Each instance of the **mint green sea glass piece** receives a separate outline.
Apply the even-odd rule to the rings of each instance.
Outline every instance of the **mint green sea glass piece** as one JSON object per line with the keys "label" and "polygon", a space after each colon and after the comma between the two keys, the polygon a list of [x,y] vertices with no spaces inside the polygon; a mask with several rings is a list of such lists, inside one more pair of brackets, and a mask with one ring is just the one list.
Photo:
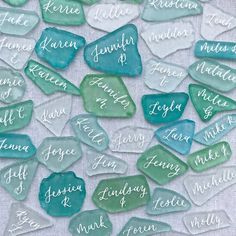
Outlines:
{"label": "mint green sea glass piece", "polygon": [[144,116],[146,120],[147,121],[152,124],[156,124],[165,123],[178,120],[182,115],[189,99],[188,94],[184,93],[170,93],[166,94],[154,94],[144,95],[142,98],[142,105]]}
{"label": "mint green sea glass piece", "polygon": [[25,73],[28,77],[32,81],[41,89],[41,91],[47,95],[49,95],[53,94],[57,92],[61,92],[74,95],[80,95],[79,88],[74,85],[69,81],[64,78],[58,73],[47,67],[33,60],[29,60],[27,65],[24,70]]}
{"label": "mint green sea glass piece", "polygon": [[120,1],[134,4],[139,4],[143,3],[144,0],[120,0]]}
{"label": "mint green sea glass piece", "polygon": [[47,139],[46,137],[38,148],[37,153],[37,158],[39,162],[43,164],[49,169],[54,172],[61,172],[68,168],[70,166],[75,162],[81,158],[82,154],[80,144],[76,138],[72,137],[48,137]]}
{"label": "mint green sea glass piece", "polygon": [[6,132],[16,130],[23,128],[29,124],[30,123],[33,111],[33,101],[29,100],[23,102],[12,105],[5,107],[0,108],[0,132]]}
{"label": "mint green sea glass piece", "polygon": [[78,26],[84,23],[85,23],[85,17],[82,5],[76,0],[69,0],[71,1],[63,0],[59,0],[55,1],[49,0],[40,0],[40,4],[42,15],[43,21],[49,23],[68,26]]}
{"label": "mint green sea glass piece", "polygon": [[211,120],[211,118],[215,115],[220,112],[236,110],[236,101],[224,96],[209,89],[207,87],[195,84],[190,84],[189,87],[189,92],[191,100],[201,120],[205,122]]}
{"label": "mint green sea glass piece", "polygon": [[112,32],[89,44],[85,47],[84,54],[84,59],[91,69],[97,70],[103,72],[114,75],[134,77],[140,75],[142,72],[142,64],[140,55],[137,46],[138,38],[138,34],[136,26],[132,24],[128,24]]}
{"label": "mint green sea glass piece", "polygon": [[67,69],[70,64],[73,60],[78,52],[85,44],[85,39],[80,36],[64,30],[60,30],[56,28],[47,28],[43,30],[40,38],[37,42],[35,47],[35,51],[38,57],[56,69]]}
{"label": "mint green sea glass piece", "polygon": [[0,67],[0,101],[7,103],[19,102],[23,97],[25,92],[26,86],[25,80],[24,79],[21,74],[16,71],[14,71],[10,69],[4,67]]}
{"label": "mint green sea glass piece", "polygon": [[25,200],[27,196],[33,180],[38,164],[38,162],[34,159],[29,159],[31,160],[17,162],[8,166],[7,166],[0,170],[0,183],[3,188],[16,200],[20,201]]}
{"label": "mint green sea glass piece", "polygon": [[36,152],[36,148],[33,144],[29,136],[27,135],[20,134],[16,134],[0,133],[0,158],[13,158],[26,159],[32,157]]}
{"label": "mint green sea glass piece", "polygon": [[[81,95],[83,99],[84,103],[85,110],[97,116],[102,117],[115,117],[128,118],[133,116],[136,111],[136,106],[134,102],[130,96],[128,90],[120,77],[111,76],[109,75],[92,74],[86,76],[81,83],[80,86]],[[88,94],[94,94],[94,96],[88,96]]]}
{"label": "mint green sea glass piece", "polygon": [[218,143],[193,153],[188,156],[188,161],[187,161],[192,170],[196,172],[202,172],[222,164],[229,160],[232,154],[232,152],[230,146],[227,142],[221,142],[219,143]]}
{"label": "mint green sea glass piece", "polygon": [[[146,205],[150,198],[150,193],[149,186],[146,179],[143,175],[137,175],[135,176],[131,176],[118,178],[106,179],[100,181],[93,194],[92,199],[96,206],[109,212],[110,213],[124,212]],[[116,192],[118,194],[113,194]]]}
{"label": "mint green sea glass piece", "polygon": [[10,5],[14,7],[18,7],[22,6],[28,2],[28,0],[2,0],[5,2]]}
{"label": "mint green sea glass piece", "polygon": [[71,219],[69,225],[69,231],[72,235],[73,236],[80,236],[84,235],[91,236],[100,236],[98,235],[105,236],[111,236],[112,232],[112,224],[107,213],[105,211],[98,209],[95,210],[83,211]]}
{"label": "mint green sea glass piece", "polygon": [[211,60],[207,59],[197,61],[188,68],[188,71],[191,77],[198,82],[205,84],[208,86],[212,87],[212,88],[222,92],[228,92],[230,91],[236,87],[236,70],[227,66],[216,61]]}
{"label": "mint green sea glass piece", "polygon": [[146,213],[150,215],[159,215],[171,213],[188,211],[191,207],[191,204],[185,197],[178,193],[172,190],[164,188],[155,188],[151,199],[147,205],[146,209]]}
{"label": "mint green sea glass piece", "polygon": [[200,14],[202,14],[203,10],[202,6],[201,5],[198,1],[194,0],[179,0],[181,1],[165,0],[161,1],[157,0],[148,0],[146,2],[142,16],[142,19],[146,21],[156,21],[154,22],[168,21],[173,19],[180,18],[188,16],[192,16]]}
{"label": "mint green sea glass piece", "polygon": [[171,226],[168,224],[163,222],[140,218],[134,217],[133,217],[129,219],[129,220],[126,224],[122,229],[121,232],[116,236],[149,236],[158,234],[163,232],[167,232],[171,230]]}
{"label": "mint green sea glass piece", "polygon": [[74,172],[70,171],[71,172],[57,173],[52,173],[48,178],[44,178],[40,184],[39,201],[41,206],[49,215],[57,217],[69,217],[79,212],[83,204],[86,195],[85,184],[83,179],[76,176]]}
{"label": "mint green sea glass piece", "polygon": [[98,124],[97,119],[96,117],[88,114],[83,114],[75,117],[70,120],[70,124],[76,136],[80,141],[97,150],[98,151],[103,151],[107,149],[108,148],[109,140],[108,136],[105,130]]}
{"label": "mint green sea glass piece", "polygon": [[100,1],[101,0],[76,0],[74,1],[78,1],[82,3],[83,4],[88,5],[92,5]]}
{"label": "mint green sea glass piece", "polygon": [[21,36],[25,35],[31,31],[35,28],[39,21],[39,17],[35,12],[23,10],[12,8],[8,8],[0,7],[0,32],[6,34],[17,35]]}
{"label": "mint green sea glass piece", "polygon": [[137,168],[146,175],[153,180],[159,184],[162,185],[166,184],[173,180],[179,176],[183,175],[187,172],[188,168],[188,165],[182,161],[176,156],[160,145],[156,145],[145,151],[140,157],[137,162]]}

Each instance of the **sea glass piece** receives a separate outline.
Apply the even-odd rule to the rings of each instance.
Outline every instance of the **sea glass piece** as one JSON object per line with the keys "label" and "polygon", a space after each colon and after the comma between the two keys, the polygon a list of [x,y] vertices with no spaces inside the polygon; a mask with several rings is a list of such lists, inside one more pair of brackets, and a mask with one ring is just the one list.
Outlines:
{"label": "sea glass piece", "polygon": [[192,170],[196,172],[202,172],[219,165],[224,163],[229,160],[232,154],[232,152],[230,146],[227,142],[221,142],[200,150],[193,153],[188,156],[188,161],[187,161]]}
{"label": "sea glass piece", "polygon": [[190,198],[197,206],[201,206],[209,200],[220,192],[224,190],[234,184],[236,184],[236,166],[226,166],[228,167],[223,167],[216,169],[216,172],[204,175],[203,174],[199,175],[191,175],[185,178],[184,183],[184,185],[187,191]]}
{"label": "sea glass piece", "polygon": [[132,24],[128,24],[112,32],[89,44],[85,47],[84,54],[84,58],[86,62],[90,68],[96,70],[110,74],[121,76],[125,76],[134,77],[140,75],[142,72],[142,64],[140,55],[137,47],[138,37],[138,32],[136,26]]}
{"label": "sea glass piece", "polygon": [[35,51],[38,57],[56,69],[66,69],[70,64],[73,60],[78,52],[85,44],[85,39],[80,36],[64,30],[60,30],[56,28],[47,28],[43,30],[40,38],[37,42],[35,47]]}
{"label": "sea glass piece", "polygon": [[50,100],[35,107],[35,115],[37,120],[41,123],[52,133],[56,136],[61,136],[63,130],[66,124],[70,117],[71,110],[72,98],[71,96],[66,95],[64,96],[58,97],[54,99]]}
{"label": "sea glass piece", "polygon": [[202,14],[203,9],[201,5],[198,1],[194,0],[179,0],[181,1],[165,0],[160,1],[158,0],[147,0],[142,15],[142,19],[146,21],[152,21],[159,22],[172,20],[178,18],[197,15]]}
{"label": "sea glass piece", "polygon": [[181,232],[174,231],[170,231],[168,232],[161,233],[157,236],[189,236],[191,235]]}
{"label": "sea glass piece", "polygon": [[16,37],[12,36],[0,35],[0,59],[9,65],[13,68],[17,70],[21,70],[24,66],[33,52],[35,45],[35,40],[30,38]]}
{"label": "sea glass piece", "polygon": [[30,100],[22,102],[16,104],[0,108],[0,132],[6,132],[16,130],[23,128],[29,124],[31,120],[33,111],[33,101]]}
{"label": "sea glass piece", "polygon": [[233,100],[227,97],[213,91],[204,86],[199,85],[195,84],[190,84],[189,87],[189,92],[192,103],[202,121],[206,122],[210,120],[214,116],[218,113],[221,112],[227,111],[231,111],[236,109],[236,101]]}
{"label": "sea glass piece", "polygon": [[134,4],[140,4],[144,2],[144,0],[120,0],[120,1],[129,3]]}
{"label": "sea glass piece", "polygon": [[6,236],[15,236],[28,233],[33,232],[47,228],[52,226],[52,224],[49,219],[46,218],[31,208],[30,208],[22,203],[12,203],[9,216],[9,219],[3,235]]}
{"label": "sea glass piece", "polygon": [[136,236],[134,235],[141,236],[149,236],[158,234],[162,232],[167,232],[171,230],[171,226],[168,224],[163,222],[147,219],[140,218],[136,217],[133,217],[129,219],[129,220],[126,224],[122,229],[121,232],[116,236]]}
{"label": "sea glass piece", "polygon": [[225,32],[231,30],[236,27],[236,18],[229,14],[216,7],[209,4],[205,4],[203,10],[203,14],[201,28],[201,34],[204,38],[208,40],[212,40],[216,38],[219,34],[220,35]]}
{"label": "sea glass piece", "polygon": [[172,123],[169,125],[164,126],[160,128],[155,132],[155,136],[158,140],[158,141],[181,154],[185,155],[189,153],[191,149],[193,137],[194,137],[195,127],[195,122],[191,120],[185,120],[177,121]]}
{"label": "sea glass piece", "polygon": [[217,230],[228,227],[231,225],[231,220],[227,214],[224,210],[214,210],[216,211],[212,211],[200,212],[190,213],[184,216],[183,219],[185,225],[189,232],[194,235],[196,234],[205,233],[211,231]]}
{"label": "sea glass piece", "polygon": [[216,61],[211,60],[207,59],[203,59],[196,62],[189,67],[188,71],[191,77],[198,82],[205,84],[210,87],[219,91],[224,92],[228,92],[235,88],[236,86],[236,70],[227,66]]}
{"label": "sea glass piece", "polygon": [[164,58],[169,55],[174,53],[179,50],[187,49],[191,47],[195,39],[193,25],[189,22],[169,22],[167,23],[163,23],[156,25],[151,25],[145,30],[141,33],[141,36],[144,40],[150,50],[154,55],[159,57],[160,58]]}
{"label": "sea glass piece", "polygon": [[88,114],[84,114],[76,116],[70,120],[70,124],[76,136],[80,141],[97,150],[98,151],[103,151],[107,149],[109,144],[109,139],[107,134],[105,130],[98,124],[97,119],[96,117]]}
{"label": "sea glass piece", "polygon": [[38,148],[37,153],[37,158],[39,162],[43,164],[49,169],[54,172],[61,172],[68,168],[70,166],[75,162],[81,158],[82,154],[80,144],[76,138],[72,137],[48,137],[47,139],[46,137]]}
{"label": "sea glass piece", "polygon": [[127,172],[128,166],[126,162],[121,159],[114,156],[103,153],[90,149],[86,151],[87,167],[86,173],[90,176],[93,176],[103,174],[123,174]]}
{"label": "sea glass piece", "polygon": [[228,114],[230,115],[225,115],[213,123],[209,125],[195,134],[194,138],[194,142],[195,141],[204,145],[210,145],[214,144],[219,141],[228,133],[233,129],[236,127],[236,114]]}
{"label": "sea glass piece", "polygon": [[56,173],[52,173],[48,178],[44,178],[41,183],[40,186],[39,199],[41,207],[51,216],[64,217],[69,217],[79,212],[83,204],[85,198],[86,192],[85,187],[85,183],[83,179],[76,176],[74,172],[70,171],[71,172]]}
{"label": "sea glass piece", "polygon": [[146,209],[146,213],[150,215],[160,215],[169,213],[180,212],[188,211],[191,207],[191,204],[185,197],[178,193],[172,190],[164,188],[155,188],[152,196],[151,199],[147,205]]}
{"label": "sea glass piece", "polygon": [[82,3],[83,4],[88,5],[92,5],[100,1],[101,0],[76,0]]}
{"label": "sea glass piece", "polygon": [[188,102],[189,97],[188,94],[184,93],[169,93],[167,94],[154,94],[144,95],[142,98],[142,105],[144,116],[147,122],[148,122],[152,124],[157,124],[170,122],[178,120],[182,115]]}
{"label": "sea glass piece", "polygon": [[150,148],[143,153],[140,157],[137,162],[137,168],[147,176],[159,184],[162,185],[166,184],[180,176],[185,174],[186,173],[188,169],[188,165],[181,160],[176,156],[160,145],[157,145]]}
{"label": "sea glass piece", "polygon": [[118,3],[114,4],[110,3],[112,4],[97,4],[89,8],[89,10],[87,14],[87,21],[89,25],[97,29],[98,29],[109,32],[113,31],[119,28],[128,23],[139,16],[140,13],[139,6],[130,4],[120,4]]}
{"label": "sea glass piece", "polygon": [[[92,199],[96,206],[100,208],[105,210],[110,213],[124,212],[146,205],[150,198],[150,193],[149,186],[146,179],[143,175],[137,175],[135,176],[122,177],[118,178],[106,179],[100,181],[93,194]],[[118,194],[113,194],[115,190]]]}
{"label": "sea glass piece", "polygon": [[145,84],[151,89],[158,90],[158,91],[168,93],[174,91],[188,75],[185,68],[175,64],[164,62],[154,59],[149,59],[145,64],[144,76],[145,80]]}
{"label": "sea glass piece", "polygon": [[[86,76],[83,80],[80,85],[81,95],[83,98],[84,106],[86,111],[100,117],[115,117],[128,118],[133,116],[136,111],[136,106],[134,102],[130,96],[128,90],[120,77],[113,76],[102,74],[91,74]],[[89,94],[94,94],[94,96],[86,96]]]}
{"label": "sea glass piece", "polygon": [[40,0],[40,6],[42,14],[43,21],[49,23],[68,26],[78,26],[84,23],[85,23],[85,17],[84,13],[83,8],[80,2],[76,0],[69,0],[71,1],[63,0],[56,0],[58,1],[50,0]]}
{"label": "sea glass piece", "polygon": [[95,236],[101,235],[102,236],[110,236],[112,232],[112,224],[107,213],[105,211],[98,209],[95,210],[83,211],[71,219],[69,225],[69,231],[72,235],[73,236],[78,236],[82,235]]}
{"label": "sea glass piece", "polygon": [[33,144],[29,136],[28,135],[18,134],[0,133],[0,158],[11,158],[27,159],[35,155],[36,151],[36,147]]}
{"label": "sea glass piece", "polygon": [[21,201],[26,199],[33,180],[38,164],[38,162],[34,159],[29,159],[31,160],[17,162],[13,164],[7,166],[0,170],[0,183],[3,188],[16,200]]}
{"label": "sea glass piece", "polygon": [[14,71],[10,69],[4,67],[0,67],[0,101],[10,104],[11,103],[18,102],[23,98],[26,88],[26,84],[24,79],[21,74],[16,71]]}
{"label": "sea glass piece", "polygon": [[110,148],[113,152],[132,153],[143,153],[147,148],[151,142],[153,137],[153,130],[151,129],[134,126],[126,126],[115,131],[111,137]]}
{"label": "sea glass piece", "polygon": [[19,7],[27,3],[29,1],[27,0],[2,0],[5,2],[10,5],[14,7]]}
{"label": "sea glass piece", "polygon": [[61,92],[74,95],[80,95],[80,93],[79,88],[74,85],[69,81],[62,77],[60,74],[53,70],[33,60],[29,60],[27,65],[24,70],[25,73],[32,82],[38,86],[41,90],[41,91],[47,95],[49,95],[53,94],[57,92]]}
{"label": "sea glass piece", "polygon": [[14,8],[10,8],[0,7],[0,32],[5,34],[16,35],[22,36],[25,35],[31,31],[35,28],[39,21],[39,17],[35,12],[18,9]]}

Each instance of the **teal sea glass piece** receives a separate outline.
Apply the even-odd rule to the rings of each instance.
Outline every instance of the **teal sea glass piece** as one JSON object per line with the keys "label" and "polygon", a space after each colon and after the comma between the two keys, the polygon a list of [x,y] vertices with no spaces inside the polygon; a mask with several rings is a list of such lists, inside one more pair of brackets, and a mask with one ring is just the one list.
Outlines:
{"label": "teal sea glass piece", "polygon": [[16,71],[14,71],[10,69],[2,67],[0,67],[0,101],[4,102],[9,104],[14,102],[18,102],[23,98],[26,88],[26,84],[24,79],[21,74]]}
{"label": "teal sea glass piece", "polygon": [[134,4],[140,4],[144,2],[144,0],[120,0],[120,1],[129,3]]}
{"label": "teal sea glass piece", "polygon": [[138,175],[134,176],[122,177],[118,178],[106,179],[100,181],[93,194],[92,199],[96,206],[110,213],[115,213],[128,211],[142,206],[147,204],[150,198],[150,193],[149,186],[146,179],[143,175]]}
{"label": "teal sea glass piece", "polygon": [[92,5],[100,1],[101,0],[75,0],[81,2],[83,4],[88,5]]}
{"label": "teal sea glass piece", "polygon": [[[111,76],[109,75],[91,74],[86,76],[81,83],[80,86],[81,93],[86,111],[100,117],[115,117],[128,118],[133,116],[136,111],[136,106],[134,102],[130,96],[128,90],[120,77]],[[94,96],[86,96],[89,94],[94,94]]]}
{"label": "teal sea glass piece", "polygon": [[53,70],[33,60],[29,60],[27,65],[24,70],[25,73],[32,82],[38,86],[41,90],[41,91],[47,95],[50,95],[55,93],[58,92],[75,95],[80,95],[80,93],[79,88],[74,85],[69,81],[62,77],[60,74]]}
{"label": "teal sea glass piece", "polygon": [[112,232],[112,224],[107,213],[105,211],[98,209],[95,210],[83,211],[71,219],[69,225],[69,232],[70,232],[72,236],[80,236],[84,235],[91,236],[96,236],[100,235],[105,236],[111,236]]}
{"label": "teal sea glass piece", "polygon": [[195,141],[204,145],[210,145],[214,144],[219,141],[228,133],[233,129],[236,127],[236,114],[228,114],[230,115],[225,115],[213,123],[209,125],[195,134],[194,138],[194,142]]}
{"label": "teal sea glass piece", "polygon": [[132,24],[128,24],[114,31],[91,43],[86,46],[84,52],[84,59],[91,69],[93,69],[110,74],[133,77],[140,75],[142,72],[142,64],[140,55],[138,51],[137,45],[138,41],[138,34],[136,26]]}
{"label": "teal sea glass piece", "polygon": [[122,229],[121,232],[116,236],[149,236],[158,234],[163,232],[167,232],[171,230],[171,226],[169,224],[162,222],[148,219],[133,217],[129,219],[129,220],[126,224]]}
{"label": "teal sea glass piece", "polygon": [[13,158],[26,159],[31,157],[35,155],[36,151],[36,147],[33,144],[29,136],[27,135],[20,134],[16,134],[0,133],[0,158],[7,158],[11,159]]}
{"label": "teal sea glass piece", "polygon": [[189,87],[189,92],[191,100],[198,114],[202,121],[206,122],[210,120],[214,116],[218,113],[221,112],[227,111],[231,111],[236,109],[236,101],[233,100],[227,97],[213,91],[204,86],[199,85],[195,84],[190,84]]}
{"label": "teal sea glass piece", "polygon": [[158,141],[181,154],[185,155],[189,153],[191,148],[195,130],[195,122],[191,120],[180,120],[182,121],[177,121],[172,123],[169,125],[164,126],[160,128],[155,132],[155,136],[158,140]]}
{"label": "teal sea glass piece", "polygon": [[194,0],[179,0],[181,1],[165,0],[162,1],[158,0],[148,0],[145,5],[144,10],[142,14],[142,19],[146,21],[153,21],[157,22],[168,21],[178,18],[197,15],[202,14],[203,10],[202,6],[201,5],[198,1]]}
{"label": "teal sea glass piece", "polygon": [[150,123],[155,125],[156,124],[165,123],[178,120],[182,115],[188,102],[189,97],[188,94],[184,93],[170,93],[166,94],[156,94],[144,95],[142,98],[142,106],[145,119]]}
{"label": "teal sea glass piece", "polygon": [[180,176],[185,174],[186,173],[188,169],[188,165],[181,160],[176,156],[160,145],[157,145],[150,148],[143,153],[140,157],[137,162],[137,168],[147,176],[153,180],[160,185],[162,185],[166,184]]}
{"label": "teal sea glass piece", "polygon": [[40,38],[36,44],[35,51],[38,57],[56,69],[66,69],[70,64],[73,60],[78,52],[85,44],[85,39],[80,36],[64,30],[60,30],[56,28],[46,28],[42,33]]}
{"label": "teal sea glass piece", "polygon": [[81,158],[82,154],[80,144],[76,138],[72,137],[48,137],[47,139],[46,137],[38,148],[37,153],[37,158],[39,162],[43,164],[49,169],[54,172],[61,172],[68,168],[70,166],[75,162]]}
{"label": "teal sea glass piece", "polygon": [[22,6],[28,2],[28,0],[3,0],[4,2],[14,7],[18,7]]}
{"label": "teal sea glass piece", "polygon": [[98,151],[103,151],[107,149],[108,148],[109,140],[108,136],[105,130],[98,124],[97,119],[96,117],[88,114],[84,114],[76,116],[70,120],[70,124],[76,136],[80,141],[97,150]]}
{"label": "teal sea glass piece", "polygon": [[13,164],[7,166],[0,170],[0,183],[3,188],[16,200],[20,201],[25,200],[27,196],[31,186],[38,164],[38,162],[34,159],[29,159],[31,160],[17,162]]}
{"label": "teal sea glass piece", "polygon": [[71,172],[57,173],[52,173],[48,178],[44,178],[40,184],[39,201],[41,206],[49,215],[57,217],[69,217],[79,212],[83,204],[86,195],[85,184],[83,179],[76,176],[74,172],[70,171]]}
{"label": "teal sea glass piece", "polygon": [[16,104],[5,107],[0,108],[0,132],[6,132],[16,130],[23,128],[29,124],[31,120],[33,111],[33,101],[30,100],[22,102]]}
{"label": "teal sea glass piece", "polygon": [[205,84],[210,87],[219,91],[224,92],[228,92],[235,88],[236,86],[236,70],[227,66],[216,61],[211,60],[207,59],[203,59],[196,62],[189,67],[188,71],[191,77],[198,82]]}

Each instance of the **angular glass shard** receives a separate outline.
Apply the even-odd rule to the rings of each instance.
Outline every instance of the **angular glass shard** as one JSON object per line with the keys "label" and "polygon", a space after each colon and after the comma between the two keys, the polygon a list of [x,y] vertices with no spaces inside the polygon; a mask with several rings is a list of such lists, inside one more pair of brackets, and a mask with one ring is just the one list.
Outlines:
{"label": "angular glass shard", "polygon": [[2,0],[5,2],[10,5],[14,7],[19,7],[27,3],[29,1],[27,0]]}

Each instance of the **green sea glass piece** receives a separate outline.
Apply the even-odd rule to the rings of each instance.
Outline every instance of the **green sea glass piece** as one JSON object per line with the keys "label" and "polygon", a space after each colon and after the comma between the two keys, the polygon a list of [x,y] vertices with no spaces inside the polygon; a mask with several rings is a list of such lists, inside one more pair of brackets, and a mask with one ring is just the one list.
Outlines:
{"label": "green sea glass piece", "polygon": [[189,92],[191,100],[201,120],[205,122],[211,120],[211,118],[215,115],[220,112],[227,111],[235,110],[236,108],[236,101],[233,100],[229,98],[219,94],[207,88],[207,87],[195,84],[190,84],[189,87]]}
{"label": "green sea glass piece", "polygon": [[27,65],[24,70],[25,73],[31,81],[38,86],[41,90],[41,91],[47,95],[49,95],[53,94],[57,92],[61,92],[74,95],[80,95],[80,93],[79,88],[74,85],[69,81],[62,77],[60,74],[53,70],[33,60],[29,60]]}
{"label": "green sea glass piece", "polygon": [[144,2],[144,0],[120,0],[120,1],[134,4],[140,4]]}
{"label": "green sea glass piece", "polygon": [[[81,96],[83,97],[84,105],[86,111],[100,117],[115,117],[128,118],[133,116],[136,111],[136,106],[134,102],[130,96],[128,90],[120,77],[111,76],[109,75],[92,74],[86,76],[83,80],[80,85]],[[94,96],[86,96],[89,94],[94,94]]]}
{"label": "green sea glass piece", "polygon": [[42,15],[43,21],[49,23],[68,26],[78,26],[84,23],[85,23],[85,17],[84,13],[83,8],[80,2],[76,0],[46,0],[40,0],[40,4]]}
{"label": "green sea glass piece", "polygon": [[184,111],[187,104],[189,98],[187,94],[185,93],[170,93],[166,94],[154,94],[144,95],[142,98],[142,106],[144,114],[145,119],[150,123],[153,124],[157,124],[169,122],[178,120],[182,115]]}
{"label": "green sea glass piece", "polygon": [[219,143],[218,143],[193,153],[188,156],[188,161],[187,161],[190,167],[196,172],[202,172],[222,164],[229,160],[232,154],[232,152],[230,146],[227,142],[221,142]]}
{"label": "green sea glass piece", "polygon": [[31,120],[32,115],[33,111],[33,101],[29,100],[23,102],[12,105],[5,107],[0,108],[0,132],[6,132],[16,130],[23,128],[28,125]]}
{"label": "green sea glass piece", "polygon": [[129,219],[129,220],[126,224],[122,229],[121,232],[116,236],[149,236],[158,234],[163,232],[167,232],[171,230],[171,226],[168,224],[163,222],[140,218],[134,217],[133,217]]}
{"label": "green sea glass piece", "polygon": [[100,1],[101,0],[75,0],[81,2],[83,4],[88,5],[92,5]]}
{"label": "green sea glass piece", "polygon": [[112,230],[112,224],[107,213],[105,211],[98,209],[94,210],[91,210],[82,212],[77,215],[70,220],[69,227],[69,231],[72,235],[73,236],[81,236],[85,235],[90,236],[100,236],[98,235],[105,236],[111,236]]}
{"label": "green sea glass piece", "polygon": [[64,30],[60,30],[56,28],[47,28],[43,30],[40,38],[37,42],[35,47],[35,51],[38,57],[56,69],[67,69],[70,64],[73,60],[78,52],[85,44],[85,39],[80,36]]}
{"label": "green sea glass piece", "polygon": [[70,171],[71,172],[57,173],[52,173],[48,178],[44,178],[41,183],[40,186],[39,199],[41,207],[46,211],[49,215],[59,217],[67,217],[71,216],[80,211],[84,201],[86,193],[85,187],[85,183],[83,179],[76,176],[74,172]]}
{"label": "green sea glass piece", "polygon": [[219,91],[224,92],[228,92],[235,88],[236,86],[236,70],[227,66],[216,61],[211,60],[207,59],[203,59],[196,62],[189,67],[188,71],[191,77],[198,82],[205,84],[210,87]]}
{"label": "green sea glass piece", "polygon": [[27,135],[20,134],[16,134],[0,133],[0,158],[13,158],[26,159],[32,157],[36,152],[36,148],[33,144],[29,136]]}
{"label": "green sea glass piece", "polygon": [[0,67],[0,101],[7,103],[19,102],[23,97],[25,92],[26,86],[25,80],[24,79],[21,74],[16,71],[14,71],[10,69],[2,67]]}
{"label": "green sea glass piece", "polygon": [[28,2],[28,0],[2,0],[5,2],[10,5],[14,7],[18,7],[22,6]]}
{"label": "green sea glass piece", "polygon": [[160,145],[156,145],[145,151],[140,157],[137,162],[137,168],[146,175],[153,180],[159,184],[162,185],[166,184],[173,180],[179,176],[183,175],[186,173],[188,169],[188,165],[182,161],[176,156]]}
{"label": "green sea glass piece", "polygon": [[150,198],[150,193],[149,186],[146,179],[143,175],[137,175],[135,176],[131,176],[118,178],[106,179],[100,181],[93,194],[92,199],[96,206],[109,212],[110,213],[124,212],[146,205]]}
{"label": "green sea glass piece", "polygon": [[38,161],[43,164],[49,169],[54,172],[61,172],[68,168],[70,166],[75,162],[81,158],[82,154],[80,144],[76,138],[72,137],[49,137],[44,139],[40,146],[38,147],[37,154]]}
{"label": "green sea glass piece", "polygon": [[96,117],[88,114],[83,114],[75,117],[70,120],[70,124],[76,136],[80,141],[97,150],[98,151],[103,151],[107,149],[108,148],[109,140],[108,136],[105,130],[98,124],[97,119]]}
{"label": "green sea glass piece", "polygon": [[38,164],[38,162],[34,159],[29,159],[31,160],[17,162],[8,166],[7,166],[0,170],[0,183],[3,188],[16,200],[20,201],[25,200],[27,196],[33,180]]}
{"label": "green sea glass piece", "polygon": [[180,18],[188,16],[192,16],[202,14],[203,10],[202,6],[201,5],[198,1],[194,0],[180,0],[176,1],[170,0],[148,0],[145,5],[144,10],[142,14],[142,19],[146,21],[153,21],[157,22],[168,21],[178,18]]}

